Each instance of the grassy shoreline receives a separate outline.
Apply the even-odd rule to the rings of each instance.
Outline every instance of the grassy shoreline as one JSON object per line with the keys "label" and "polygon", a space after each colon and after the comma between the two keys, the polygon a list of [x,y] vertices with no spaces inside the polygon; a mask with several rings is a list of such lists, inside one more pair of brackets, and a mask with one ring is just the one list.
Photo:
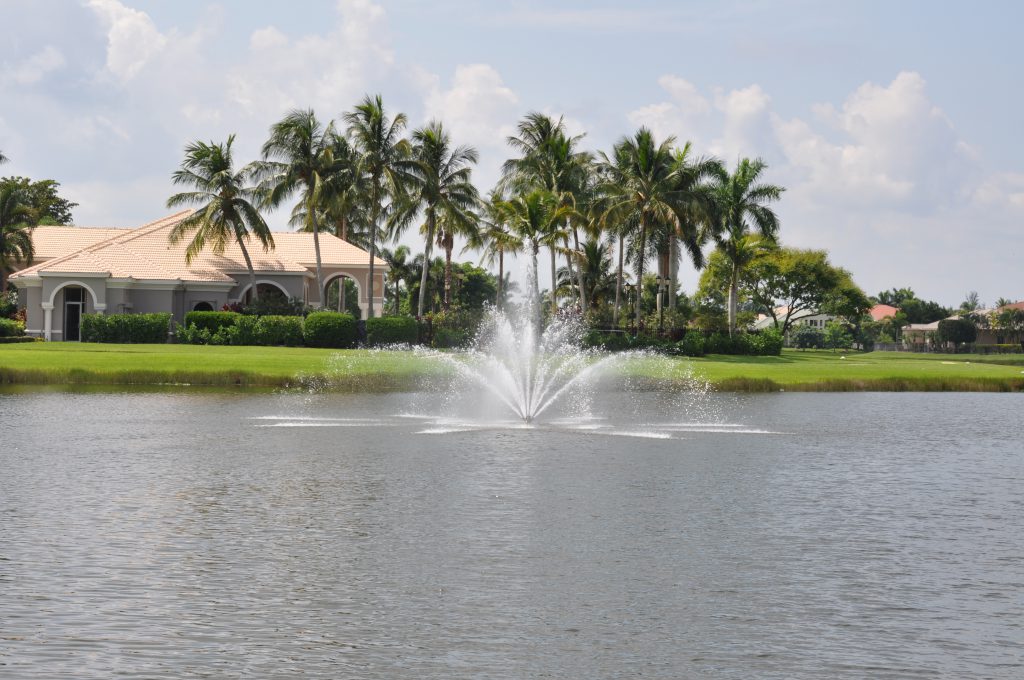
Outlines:
{"label": "grassy shoreline", "polygon": [[[343,351],[294,348],[37,343],[0,346],[0,385],[112,385],[319,389],[355,392],[406,391],[420,389],[427,379],[445,373],[444,364],[407,351],[347,350]],[[697,359],[642,359],[623,368],[626,377],[652,388],[682,383],[694,376],[708,380],[717,390],[740,392],[814,391],[963,391],[1024,392],[1024,355],[977,356],[892,353],[842,354],[829,352],[785,350],[780,357],[709,356]]]}

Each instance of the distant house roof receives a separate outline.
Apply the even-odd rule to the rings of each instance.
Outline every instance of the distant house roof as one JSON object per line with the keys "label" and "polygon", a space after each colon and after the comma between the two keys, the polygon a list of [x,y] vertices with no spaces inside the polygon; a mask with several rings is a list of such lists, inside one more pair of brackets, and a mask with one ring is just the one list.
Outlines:
{"label": "distant house roof", "polygon": [[1017,302],[1005,305],[999,308],[1000,311],[1009,309],[1024,310],[1024,301]]}
{"label": "distant house roof", "polygon": [[880,304],[875,305],[868,311],[873,321],[880,321],[885,318],[889,317],[893,317],[900,311],[899,308],[890,305]]}
{"label": "distant house roof", "polygon": [[[241,248],[232,241],[222,254],[217,255],[207,248],[189,264],[185,262],[188,239],[171,246],[168,240],[170,230],[193,211],[177,213],[134,229],[99,229],[68,227],[41,227],[34,230],[42,235],[43,251],[50,255],[46,260],[12,275],[12,279],[47,273],[105,273],[112,277],[157,280],[206,281],[229,282],[235,280],[227,274],[248,271]],[[274,232],[274,249],[265,252],[255,238],[247,248],[255,272],[304,274],[316,263],[312,233]],[[368,253],[326,232],[319,235],[322,264],[326,267],[368,266]],[[387,263],[375,257],[375,265],[387,269]]]}

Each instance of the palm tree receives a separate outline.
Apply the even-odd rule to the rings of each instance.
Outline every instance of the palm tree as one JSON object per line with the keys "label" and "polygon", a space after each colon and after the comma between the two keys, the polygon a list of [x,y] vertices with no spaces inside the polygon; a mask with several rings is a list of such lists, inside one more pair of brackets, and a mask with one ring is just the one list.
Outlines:
{"label": "palm tree", "polygon": [[515,197],[508,201],[503,201],[498,204],[503,219],[512,233],[522,240],[531,256],[530,284],[531,304],[535,306],[539,304],[540,298],[538,275],[538,259],[539,249],[547,235],[551,233],[572,212],[568,207],[560,205],[557,197],[551,192],[538,189],[527,194]]}
{"label": "palm tree", "polygon": [[9,159],[0,151],[0,164],[6,163]]}
{"label": "palm tree", "polygon": [[329,184],[337,171],[333,156],[336,135],[332,124],[322,125],[312,110],[291,110],[282,120],[271,126],[269,138],[262,147],[263,162],[260,166],[261,188],[265,193],[267,205],[276,207],[296,191],[301,192],[301,202],[305,205],[306,227],[313,235],[318,293],[321,309],[325,304],[319,237],[320,213],[319,207],[325,197],[325,185]]}
{"label": "palm tree", "polygon": [[7,293],[8,276],[16,264],[30,264],[34,255],[31,233],[32,229],[31,223],[35,221],[36,214],[29,204],[21,187],[14,183],[4,183],[0,188],[0,293]]}
{"label": "palm tree", "polygon": [[507,293],[504,269],[504,258],[506,253],[513,256],[522,251],[524,245],[523,240],[508,228],[501,208],[502,196],[494,190],[482,204],[483,217],[482,222],[483,228],[477,231],[476,237],[469,241],[467,248],[484,251],[482,262],[491,265],[497,260],[498,270],[495,306],[500,310],[503,306],[504,298]]}
{"label": "palm tree", "polygon": [[198,207],[193,213],[175,225],[169,235],[169,241],[174,245],[192,234],[192,239],[186,250],[186,262],[190,263],[208,244],[216,255],[223,253],[228,243],[233,240],[240,246],[249,274],[253,301],[259,299],[255,271],[245,243],[254,235],[266,251],[274,246],[272,234],[254,203],[259,199],[257,189],[249,185],[255,170],[250,166],[237,171],[233,167],[232,145],[235,137],[232,133],[224,144],[193,142],[185,147],[185,156],[180,168],[172,174],[173,184],[189,187],[194,190],[175,194],[168,199],[167,207],[193,205]]}
{"label": "palm tree", "polygon": [[[425,214],[425,256],[429,261],[440,217],[448,225],[460,225],[458,230],[472,232],[476,217],[472,211],[479,199],[478,193],[471,181],[471,165],[478,161],[478,151],[470,146],[452,147],[450,137],[440,122],[432,121],[425,126],[412,132],[413,143],[412,156],[403,165],[409,178],[410,198],[403,208],[406,216],[415,215],[422,207]],[[416,316],[423,316],[425,308],[427,270],[423,268]],[[450,249],[446,249],[448,263],[445,280],[445,306],[450,304]]]}
{"label": "palm tree", "polygon": [[735,334],[739,278],[741,273],[754,257],[752,242],[746,237],[756,231],[765,241],[774,242],[780,225],[777,216],[766,204],[779,200],[785,188],[774,185],[758,183],[767,165],[760,159],[752,160],[744,158],[739,163],[734,173],[726,177],[717,189],[717,206],[719,217],[714,236],[719,249],[724,253],[731,264],[728,307],[728,319],[730,335]]}
{"label": "palm tree", "polygon": [[[579,279],[583,281],[585,288],[585,297],[588,301],[589,308],[596,310],[607,297],[615,293],[616,278],[612,271],[612,256],[608,245],[595,238],[590,238],[583,244],[578,261],[578,267]],[[572,275],[568,268],[560,268],[559,273],[559,288],[571,288],[577,285],[577,281]]]}
{"label": "palm tree", "polygon": [[406,179],[402,163],[411,153],[410,143],[401,137],[407,122],[406,116],[400,112],[390,120],[385,111],[380,94],[372,98],[367,95],[353,111],[345,114],[345,119],[348,125],[348,134],[361,156],[363,167],[369,178],[368,186],[370,247],[369,251],[368,318],[375,316],[373,307],[376,236],[382,214],[386,210],[385,201],[390,200],[391,207],[401,203]]}
{"label": "palm tree", "polygon": [[[560,204],[569,206],[575,209],[579,207],[590,180],[593,158],[591,154],[577,149],[584,135],[568,136],[563,119],[555,120],[548,115],[531,111],[517,126],[517,135],[508,137],[507,142],[520,156],[506,161],[502,167],[502,178],[498,186],[502,189],[511,189],[518,193],[524,193],[536,189],[542,189],[550,192],[558,198]],[[579,251],[579,240],[577,228],[570,222],[574,243],[574,250],[568,247],[568,233],[564,237],[568,270],[573,271],[573,254]]]}
{"label": "palm tree", "polygon": [[[637,281],[643,281],[644,267],[648,254],[648,237],[654,229],[675,223],[690,224],[694,210],[693,198],[683,181],[683,166],[677,160],[673,150],[675,138],[671,136],[658,145],[649,129],[642,127],[631,137],[622,138],[614,147],[612,159],[600,153],[600,164],[603,177],[601,188],[606,197],[604,212],[636,227],[633,231],[633,249],[636,255]],[[696,267],[704,260],[698,239],[688,239],[683,242]],[[637,285],[636,323],[639,328],[642,316],[641,296],[642,286]]]}
{"label": "palm tree", "polygon": [[437,221],[436,244],[445,251],[443,302],[445,311],[450,308],[452,296],[452,255],[456,238],[464,238],[471,241],[477,239],[479,219],[475,213],[467,213],[466,216],[454,215],[448,211],[438,214]]}
{"label": "palm tree", "polygon": [[[410,248],[404,245],[398,245],[393,251],[386,248],[381,249],[381,259],[388,263],[389,268],[386,280],[394,284],[394,314],[398,315],[400,311],[400,283],[406,282],[411,273],[412,264],[409,260]],[[386,311],[382,309],[382,314]]]}

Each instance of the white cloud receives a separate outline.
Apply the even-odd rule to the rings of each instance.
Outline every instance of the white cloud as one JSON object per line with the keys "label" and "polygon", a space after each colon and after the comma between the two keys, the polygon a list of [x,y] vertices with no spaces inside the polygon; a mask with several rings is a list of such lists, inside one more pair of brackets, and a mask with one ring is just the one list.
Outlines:
{"label": "white cloud", "polygon": [[766,142],[771,140],[768,113],[771,100],[767,93],[758,85],[754,84],[745,88],[728,91],[717,90],[714,97],[715,107],[723,116],[721,135],[711,142],[709,152],[731,161],[736,158],[746,156],[765,156],[769,151]]}
{"label": "white cloud", "polygon": [[13,65],[4,65],[5,79],[20,85],[29,85],[40,81],[50,73],[64,67],[66,63],[63,53],[52,45],[48,45],[42,50],[22,61]]}
{"label": "white cloud", "polygon": [[788,161],[802,176],[806,199],[853,205],[865,208],[876,206],[899,206],[906,209],[928,212],[964,194],[974,168],[973,153],[958,138],[948,118],[927,96],[924,79],[918,73],[902,72],[887,86],[865,83],[849,96],[838,110],[830,104],[819,104],[813,108],[819,127],[800,119],[774,120],[777,138]]}
{"label": "white cloud", "polygon": [[446,89],[441,86],[439,78],[433,77],[424,99],[425,118],[442,120],[450,130],[456,143],[468,143],[483,148],[504,147],[506,137],[513,132],[515,123],[519,114],[519,98],[504,82],[498,71],[488,64],[457,65],[450,87]]}
{"label": "white cloud", "polygon": [[125,6],[117,0],[89,0],[88,5],[103,21],[107,29],[107,50],[106,65],[109,71],[123,82],[133,79],[153,57],[162,51],[167,44],[167,37],[158,31],[148,14]]}
{"label": "white cloud", "polygon": [[699,141],[708,131],[709,119],[712,109],[709,100],[702,95],[692,83],[678,76],[668,74],[660,77],[657,82],[669,96],[671,100],[638,108],[628,113],[627,118],[633,126],[648,126],[659,140],[673,135],[682,140]]}

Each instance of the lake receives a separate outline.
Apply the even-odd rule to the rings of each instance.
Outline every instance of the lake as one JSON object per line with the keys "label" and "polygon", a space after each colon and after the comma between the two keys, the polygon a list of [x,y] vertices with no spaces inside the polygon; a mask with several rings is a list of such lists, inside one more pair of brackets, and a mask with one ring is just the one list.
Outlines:
{"label": "lake", "polygon": [[432,393],[373,395],[201,392],[0,392],[0,678],[239,678],[1024,678],[1024,397],[1011,394],[861,394],[684,395],[656,392],[596,393],[585,418],[569,407],[532,427],[452,416],[465,410]]}

